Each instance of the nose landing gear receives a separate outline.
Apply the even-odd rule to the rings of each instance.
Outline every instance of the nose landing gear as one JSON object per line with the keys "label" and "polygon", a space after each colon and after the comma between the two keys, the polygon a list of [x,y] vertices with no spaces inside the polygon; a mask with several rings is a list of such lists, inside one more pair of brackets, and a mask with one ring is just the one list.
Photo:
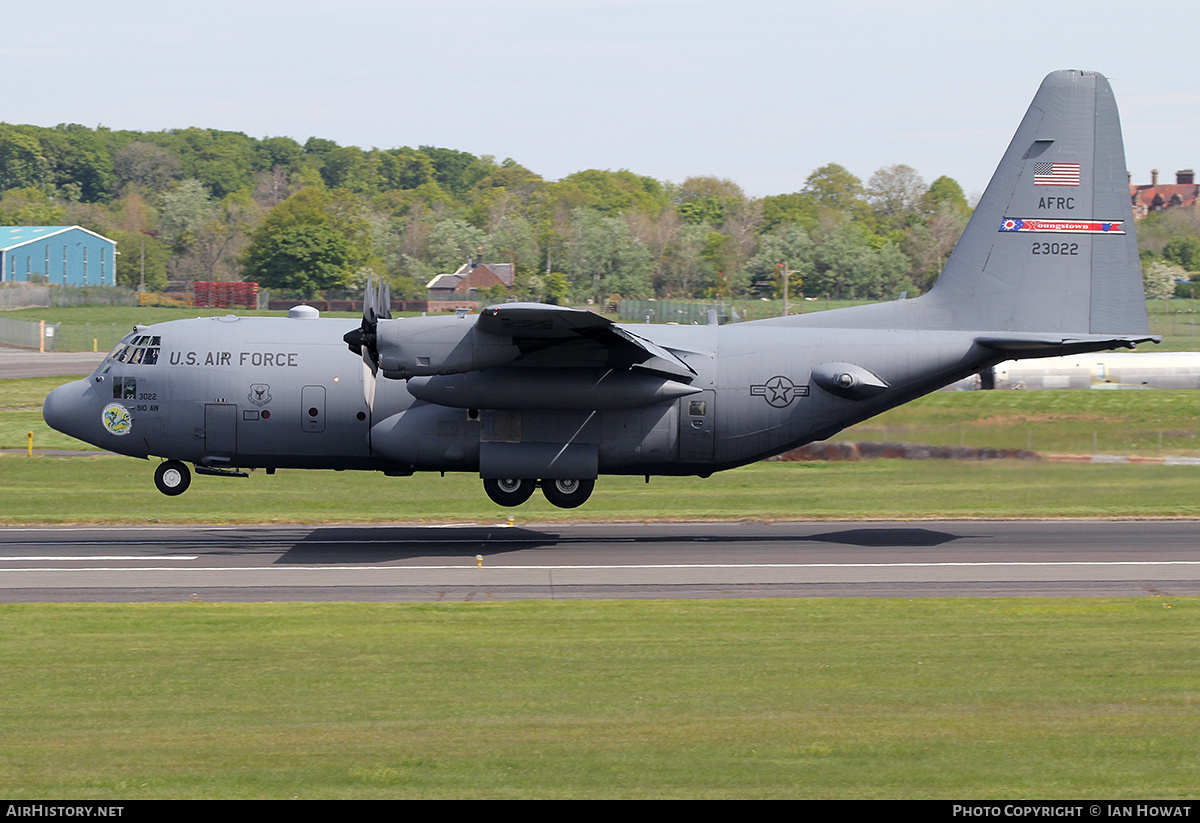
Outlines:
{"label": "nose landing gear", "polygon": [[174,496],[181,494],[190,486],[190,471],[184,463],[174,460],[169,460],[160,464],[155,472],[154,479],[155,484],[159,491],[165,495]]}

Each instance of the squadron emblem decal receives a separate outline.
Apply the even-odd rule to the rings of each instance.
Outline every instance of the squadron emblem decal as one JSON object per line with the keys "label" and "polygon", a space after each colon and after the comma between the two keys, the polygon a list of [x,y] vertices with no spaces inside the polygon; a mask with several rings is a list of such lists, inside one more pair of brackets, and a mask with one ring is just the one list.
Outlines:
{"label": "squadron emblem decal", "polygon": [[132,427],[132,419],[127,409],[119,403],[110,403],[103,408],[102,415],[102,422],[105,429],[111,434],[121,436],[128,434]]}
{"label": "squadron emblem decal", "polygon": [[809,385],[797,385],[785,376],[774,376],[764,384],[754,385],[750,387],[751,396],[762,396],[768,404],[774,407],[781,408],[789,406],[796,397],[809,395]]}
{"label": "squadron emblem decal", "polygon": [[266,405],[270,402],[272,398],[269,384],[259,383],[251,385],[248,395],[249,401],[256,406],[261,407]]}

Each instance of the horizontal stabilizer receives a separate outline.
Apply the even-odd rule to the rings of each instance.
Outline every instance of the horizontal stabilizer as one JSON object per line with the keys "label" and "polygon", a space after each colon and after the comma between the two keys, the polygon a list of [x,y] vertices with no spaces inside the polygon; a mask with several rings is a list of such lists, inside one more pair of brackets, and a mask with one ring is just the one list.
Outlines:
{"label": "horizontal stabilizer", "polygon": [[1147,342],[1160,343],[1162,338],[1156,335],[1076,335],[1023,333],[1013,333],[1004,335],[988,335],[976,337],[976,342],[980,345],[1006,353],[1015,358],[1025,357],[1063,355],[1123,348],[1134,349],[1138,343]]}

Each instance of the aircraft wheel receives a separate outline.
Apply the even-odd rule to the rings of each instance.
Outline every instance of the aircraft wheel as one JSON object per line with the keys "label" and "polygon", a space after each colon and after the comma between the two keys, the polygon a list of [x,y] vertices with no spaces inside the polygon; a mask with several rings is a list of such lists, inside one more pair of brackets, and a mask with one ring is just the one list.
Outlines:
{"label": "aircraft wheel", "polygon": [[160,464],[155,472],[154,479],[156,486],[161,493],[170,496],[182,494],[190,486],[190,472],[186,465],[180,461],[170,460]]}
{"label": "aircraft wheel", "polygon": [[534,479],[509,479],[487,479],[483,481],[485,491],[492,501],[502,506],[513,507],[528,501],[536,486]]}
{"label": "aircraft wheel", "polygon": [[592,480],[560,479],[556,480],[542,480],[542,492],[550,503],[561,508],[574,508],[583,504],[590,496],[596,483]]}

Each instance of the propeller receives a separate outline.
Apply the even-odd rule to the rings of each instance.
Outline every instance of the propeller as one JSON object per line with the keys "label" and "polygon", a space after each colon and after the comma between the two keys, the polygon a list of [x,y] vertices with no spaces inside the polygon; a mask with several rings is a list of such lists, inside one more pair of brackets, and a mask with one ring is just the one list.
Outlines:
{"label": "propeller", "polygon": [[368,275],[363,304],[363,319],[359,328],[352,330],[342,337],[350,350],[362,356],[364,373],[364,393],[367,406],[373,410],[373,406],[378,366],[377,332],[379,319],[391,319],[390,302],[390,286],[386,279],[381,277],[377,284],[372,274]]}

